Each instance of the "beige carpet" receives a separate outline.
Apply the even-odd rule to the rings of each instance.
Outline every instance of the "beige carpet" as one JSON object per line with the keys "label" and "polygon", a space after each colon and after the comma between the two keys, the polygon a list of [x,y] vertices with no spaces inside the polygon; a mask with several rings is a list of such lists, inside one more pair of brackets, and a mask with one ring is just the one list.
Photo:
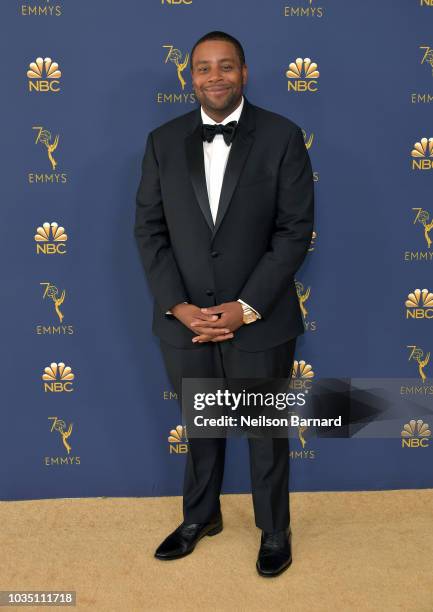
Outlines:
{"label": "beige carpet", "polygon": [[77,592],[77,609],[133,611],[138,610],[173,611],[221,610],[302,611],[404,611],[433,612],[433,490],[408,491],[337,493],[298,493],[291,496],[294,564],[282,576],[272,579],[261,578],[256,574],[255,565],[260,533],[254,524],[251,501],[248,495],[228,495],[221,497],[225,526],[221,535],[203,538],[191,556],[171,562],[162,562],[153,558],[153,549],[180,521],[180,498],[111,498],[0,502],[1,542],[0,590],[43,589],[73,590]]}

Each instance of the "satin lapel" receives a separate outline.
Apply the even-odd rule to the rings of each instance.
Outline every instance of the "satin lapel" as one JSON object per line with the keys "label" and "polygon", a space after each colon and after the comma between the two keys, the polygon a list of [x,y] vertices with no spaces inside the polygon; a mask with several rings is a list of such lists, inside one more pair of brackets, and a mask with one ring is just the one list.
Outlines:
{"label": "satin lapel", "polygon": [[215,225],[213,232],[213,237],[218,230],[230,204],[233,194],[252,145],[254,138],[252,134],[246,134],[241,131],[239,131],[232,143],[223,180]]}
{"label": "satin lapel", "polygon": [[231,146],[223,181],[215,225],[211,213],[207,189],[204,161],[203,144],[201,133],[201,116],[200,108],[194,116],[192,130],[185,139],[186,159],[194,191],[199,205],[208,225],[214,236],[220,226],[230,204],[233,194],[252,145],[254,141],[254,133],[255,125],[254,108],[244,96],[244,105],[237,128],[237,133]]}
{"label": "satin lapel", "polygon": [[185,140],[186,154],[190,176],[195,194],[199,205],[208,225],[212,232],[214,231],[214,223],[212,218],[208,196],[204,163],[203,142],[201,135],[201,123],[199,122],[194,129],[192,133],[187,136]]}

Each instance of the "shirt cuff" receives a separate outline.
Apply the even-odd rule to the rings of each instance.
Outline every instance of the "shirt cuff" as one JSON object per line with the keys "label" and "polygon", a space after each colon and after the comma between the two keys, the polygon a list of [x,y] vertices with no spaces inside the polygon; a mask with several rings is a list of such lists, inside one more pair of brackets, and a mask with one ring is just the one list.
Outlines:
{"label": "shirt cuff", "polygon": [[236,300],[241,303],[250,308],[257,314],[258,319],[260,319],[262,318],[259,312],[251,306],[242,300],[240,299]]}
{"label": "shirt cuff", "polygon": [[[165,314],[169,314],[172,315],[174,314],[170,311],[172,310],[167,310]],[[188,304],[188,302],[183,302],[184,304]]]}

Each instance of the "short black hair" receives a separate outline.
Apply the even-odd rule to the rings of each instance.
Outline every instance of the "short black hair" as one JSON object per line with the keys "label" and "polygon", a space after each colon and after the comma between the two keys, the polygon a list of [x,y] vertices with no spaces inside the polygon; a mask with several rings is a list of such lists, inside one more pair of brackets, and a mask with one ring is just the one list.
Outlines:
{"label": "short black hair", "polygon": [[228,42],[234,45],[237,54],[239,59],[242,67],[245,63],[245,57],[244,50],[240,42],[236,38],[225,32],[221,31],[211,31],[203,36],[196,42],[192,48],[190,55],[190,69],[192,70],[193,66],[192,61],[194,51],[199,44],[206,41],[211,40],[219,40]]}

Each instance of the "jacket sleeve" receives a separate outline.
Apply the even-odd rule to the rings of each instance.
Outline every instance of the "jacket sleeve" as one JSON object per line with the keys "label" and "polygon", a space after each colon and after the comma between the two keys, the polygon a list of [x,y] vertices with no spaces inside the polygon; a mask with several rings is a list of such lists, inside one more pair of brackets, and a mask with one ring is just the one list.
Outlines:
{"label": "jacket sleeve", "polygon": [[188,296],[172,250],[169,233],[163,209],[158,164],[155,153],[152,132],[148,137],[142,164],[142,174],[136,197],[136,210],[134,232],[141,258],[151,291],[161,309],[164,313],[177,304],[188,300]]}
{"label": "jacket sleeve", "polygon": [[290,139],[279,170],[277,204],[275,223],[268,249],[261,258],[239,294],[240,299],[250,304],[266,318],[282,293],[288,288],[307,253],[312,236],[314,217],[314,184],[311,163],[301,130],[298,126]]}

